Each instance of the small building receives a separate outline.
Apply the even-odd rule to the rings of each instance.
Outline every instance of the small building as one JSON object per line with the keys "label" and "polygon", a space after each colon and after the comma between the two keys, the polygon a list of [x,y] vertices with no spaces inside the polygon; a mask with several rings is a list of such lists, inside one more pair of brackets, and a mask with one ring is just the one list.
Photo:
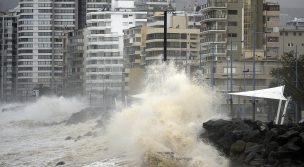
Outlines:
{"label": "small building", "polygon": [[280,48],[279,52],[281,56],[282,55],[286,53],[292,52],[295,54],[297,53],[298,56],[303,55],[304,55],[304,18],[294,18],[296,19],[287,22],[285,26],[280,28]]}

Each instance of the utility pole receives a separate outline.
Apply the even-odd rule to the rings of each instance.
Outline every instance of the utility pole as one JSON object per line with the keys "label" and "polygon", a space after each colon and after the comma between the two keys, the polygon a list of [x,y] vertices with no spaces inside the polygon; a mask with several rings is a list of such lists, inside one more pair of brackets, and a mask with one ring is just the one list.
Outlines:
{"label": "utility pole", "polygon": [[163,43],[164,47],[164,54],[163,52],[164,56],[164,62],[168,61],[167,60],[167,12],[165,9],[164,14],[164,28],[163,26],[164,30],[164,39]]}
{"label": "utility pole", "polygon": [[215,53],[214,55],[215,49],[214,41],[213,41],[211,49],[212,49],[212,53],[211,62],[212,60],[211,65],[211,71],[210,69],[211,75],[211,86],[213,90],[213,88],[215,83],[214,80],[215,76],[214,78],[215,73],[214,75],[215,71],[214,68],[215,64],[214,66],[215,57]]}
{"label": "utility pole", "polygon": [[[296,89],[298,89],[298,58],[297,47],[297,43],[296,45],[296,49],[295,53],[296,61]],[[298,113],[298,101],[296,101],[296,112],[295,110],[296,114],[295,112],[296,117],[296,121],[297,123],[299,118],[297,117],[299,116]]]}
{"label": "utility pole", "polygon": [[[233,63],[232,60],[233,62],[232,55],[232,34],[230,34],[230,93],[234,92],[233,91],[233,87],[232,85],[233,83],[232,78],[233,80],[233,75],[232,71],[233,67],[232,68]],[[230,109],[232,119],[234,115],[233,108],[233,102],[232,95],[230,95]]]}
{"label": "utility pole", "polygon": [[[256,54],[255,56],[256,52],[255,54],[256,46],[256,20],[254,20],[253,27],[253,34],[252,32],[253,36],[253,91],[255,91],[256,87]],[[256,105],[255,98],[256,97],[252,97],[252,101],[253,113],[253,120],[255,120]]]}

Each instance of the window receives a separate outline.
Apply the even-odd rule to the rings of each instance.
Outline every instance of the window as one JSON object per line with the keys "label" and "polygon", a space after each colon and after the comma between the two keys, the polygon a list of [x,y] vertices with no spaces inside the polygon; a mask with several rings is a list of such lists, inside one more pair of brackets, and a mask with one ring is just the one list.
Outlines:
{"label": "window", "polygon": [[237,33],[228,33],[228,37],[237,37]]}
{"label": "window", "polygon": [[41,7],[52,7],[52,4],[50,3],[39,3],[38,6]]}
{"label": "window", "polygon": [[228,24],[228,26],[237,26],[237,22],[235,21],[229,21]]}
{"label": "window", "polygon": [[279,37],[268,37],[268,40],[266,41],[271,42],[279,42]]}
{"label": "window", "polygon": [[224,70],[224,74],[228,74],[226,73],[231,74],[231,70],[233,74],[236,73],[236,68],[234,67],[232,67],[232,71],[230,67],[229,68],[225,67]]}
{"label": "window", "polygon": [[238,11],[236,10],[228,10],[228,15],[237,15],[238,13]]}
{"label": "window", "polygon": [[285,32],[285,36],[288,36],[288,32]]}
{"label": "window", "polygon": [[302,34],[303,33],[299,32],[299,36],[302,36]]}
{"label": "window", "polygon": [[33,7],[33,3],[23,3],[25,4],[20,4],[20,7]]}
{"label": "window", "polygon": [[290,47],[293,47],[293,43],[288,43],[289,48]]}
{"label": "window", "polygon": [[297,33],[295,32],[293,32],[293,34],[295,37]]}

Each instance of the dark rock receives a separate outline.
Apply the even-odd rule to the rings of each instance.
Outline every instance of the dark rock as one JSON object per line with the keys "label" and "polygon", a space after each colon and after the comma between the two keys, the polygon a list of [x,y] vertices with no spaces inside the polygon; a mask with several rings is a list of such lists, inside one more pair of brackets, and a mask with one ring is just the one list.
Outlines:
{"label": "dark rock", "polygon": [[223,128],[221,127],[225,126],[230,123],[230,121],[224,120],[220,119],[222,120],[210,120],[205,123],[203,123],[203,128],[207,130],[219,130],[219,128]]}
{"label": "dark rock", "polygon": [[277,137],[277,141],[281,144],[285,144],[288,140],[289,139],[291,138],[299,135],[299,132],[293,130],[289,130],[291,131],[288,131],[285,133]]}
{"label": "dark rock", "polygon": [[233,120],[230,121],[222,120],[217,121],[213,120],[203,124],[205,131],[200,136],[211,143],[230,158],[234,160],[246,163],[251,166],[262,167],[289,167],[287,166],[295,167],[299,166],[304,167],[304,161],[303,157],[304,153],[304,125],[298,124],[279,125],[275,125],[272,123],[265,123],[257,121],[247,120]]}
{"label": "dark rock", "polygon": [[269,152],[273,151],[277,151],[277,150],[279,146],[279,144],[277,142],[273,141],[270,142],[270,143],[266,145],[267,151]]}
{"label": "dark rock", "polygon": [[259,153],[261,153],[265,151],[264,146],[259,144],[255,144],[257,145],[253,145],[249,147],[246,147],[245,152],[245,154],[248,154],[252,152]]}
{"label": "dark rock", "polygon": [[79,136],[74,140],[75,142],[81,139],[82,137],[83,136]]}
{"label": "dark rock", "polygon": [[302,144],[304,144],[304,132],[300,133],[299,135],[301,138]]}
{"label": "dark rock", "polygon": [[252,131],[248,131],[248,132],[243,138],[244,141],[250,142],[254,142],[258,143],[262,141],[261,135],[259,131],[257,130],[250,130]]}
{"label": "dark rock", "polygon": [[292,139],[288,141],[289,142],[282,147],[288,151],[290,151],[297,152],[301,150],[301,147],[297,145],[299,143],[300,139],[300,137],[296,137],[292,138]]}
{"label": "dark rock", "polygon": [[73,114],[66,122],[67,125],[76,124],[85,122],[89,120],[95,119],[99,117],[102,117],[107,118],[109,114],[108,112],[102,110],[105,110],[102,108],[87,108],[85,109],[84,109],[79,112]]}
{"label": "dark rock", "polygon": [[257,124],[257,127],[260,132],[265,132],[269,130],[267,124],[259,121],[255,124]]}
{"label": "dark rock", "polygon": [[276,134],[275,132],[270,130],[271,131],[267,131],[265,135],[264,142],[264,144],[268,144],[273,138],[277,136],[277,132]]}
{"label": "dark rock", "polygon": [[57,163],[56,166],[66,165],[65,164],[65,162],[63,161],[61,161]]}
{"label": "dark rock", "polygon": [[73,137],[69,136],[64,139],[66,140],[71,140],[72,138]]}
{"label": "dark rock", "polygon": [[94,134],[94,133],[90,131],[85,134],[83,135],[86,136],[93,136]]}
{"label": "dark rock", "polygon": [[231,145],[230,152],[233,154],[239,154],[244,152],[246,145],[246,143],[244,141],[240,140],[237,141]]}
{"label": "dark rock", "polygon": [[244,162],[246,163],[250,163],[250,161],[251,161],[257,157],[258,156],[257,153],[253,152],[251,152],[245,157]]}
{"label": "dark rock", "polygon": [[266,162],[266,160],[262,158],[256,158],[252,160],[251,160],[249,164],[253,166],[263,166]]}
{"label": "dark rock", "polygon": [[223,148],[223,151],[227,154],[229,154],[231,145],[236,141],[234,137],[233,133],[229,132],[231,133],[227,133],[217,141],[217,144]]}

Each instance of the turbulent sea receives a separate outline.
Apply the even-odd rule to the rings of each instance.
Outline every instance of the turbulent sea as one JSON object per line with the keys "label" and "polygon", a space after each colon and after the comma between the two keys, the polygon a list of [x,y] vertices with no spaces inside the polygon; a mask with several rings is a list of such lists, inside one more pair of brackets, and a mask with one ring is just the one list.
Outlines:
{"label": "turbulent sea", "polygon": [[150,67],[145,80],[146,85],[143,90],[128,107],[118,107],[108,112],[106,117],[103,110],[95,117],[71,124],[68,123],[72,115],[90,107],[85,99],[80,98],[42,97],[33,103],[0,104],[0,167],[7,167],[15,166],[22,167],[34,167],[55,166],[58,162],[67,167],[114,167],[118,166],[129,167],[217,167],[228,166],[228,160],[223,157],[211,146],[201,141],[198,137],[202,130],[201,126],[203,122],[213,118],[227,118],[218,109],[218,105],[222,98],[198,79],[189,79],[184,71],[177,70],[172,64],[168,65],[163,64]]}

